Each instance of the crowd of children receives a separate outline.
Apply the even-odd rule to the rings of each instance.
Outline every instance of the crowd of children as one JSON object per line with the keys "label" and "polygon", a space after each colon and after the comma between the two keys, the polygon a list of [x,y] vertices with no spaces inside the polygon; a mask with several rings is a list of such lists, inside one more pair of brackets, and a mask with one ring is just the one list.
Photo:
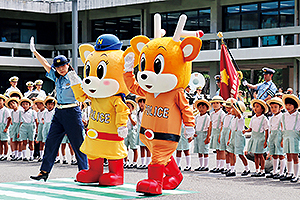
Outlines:
{"label": "crowd of children", "polygon": [[[29,81],[26,84],[28,91],[24,93],[24,96],[17,87],[18,77],[14,76],[9,79],[11,87],[7,89],[4,95],[0,95],[0,125],[0,161],[8,160],[13,161],[34,161],[35,158],[37,162],[41,162],[43,158],[45,144],[57,102],[55,98],[50,96],[46,96],[46,93],[42,89],[43,80],[36,80],[35,82]],[[66,145],[68,144],[71,156],[71,165],[78,165],[72,148],[68,140],[66,135],[61,145],[62,157],[62,164],[68,164],[65,154]],[[82,114],[83,122],[86,126],[88,122],[87,114],[88,110],[85,102],[82,106]],[[59,152],[55,163],[60,163]],[[9,144],[11,149],[11,155],[9,156],[8,154]],[[27,149],[29,149],[29,157],[26,156]],[[34,85],[36,88],[34,91]]]}
{"label": "crowd of children", "polygon": [[[251,173],[245,154],[254,153],[255,171],[250,177],[263,177],[277,179],[283,181],[288,180],[292,182],[298,182],[299,164],[298,160],[300,136],[300,125],[299,114],[300,100],[294,94],[284,94],[282,98],[276,97],[266,101],[255,99],[250,102],[254,114],[250,121],[249,128],[245,128],[245,119],[244,114],[246,107],[243,102],[230,98],[225,101],[219,96],[215,96],[209,101],[203,98],[194,102],[193,106],[196,110],[195,118],[194,153],[198,153],[199,165],[194,171],[208,171],[212,173],[222,173],[227,177],[236,176],[235,164],[237,154],[245,167],[240,176],[246,176]],[[28,92],[23,95],[16,87],[17,77],[12,77],[10,81],[12,86],[8,89],[4,95],[0,95],[0,161],[8,159],[9,140],[11,151],[11,161],[34,161],[35,143],[39,144],[37,161],[41,163],[43,156],[43,150],[57,101],[52,97],[44,95],[41,89],[42,81],[27,82]],[[127,99],[126,104],[130,110],[127,123],[128,135],[124,141],[127,148],[133,151],[132,163],[128,158],[124,158],[124,168],[146,169],[151,161],[151,155],[149,151],[139,138],[139,134],[146,98],[137,96],[134,100]],[[186,166],[183,171],[191,171],[190,143],[192,139],[185,139],[183,126],[181,136],[176,153],[176,161],[180,169],[181,156],[182,150],[186,157]],[[273,171],[266,176],[265,171],[265,159],[264,155],[267,151],[273,159]],[[216,160],[215,167],[209,171],[209,149],[216,151]],[[85,127],[88,122],[89,110],[86,104],[82,104],[82,116]],[[69,139],[65,137],[61,147],[63,160],[63,164],[68,164],[64,153]],[[71,153],[71,164],[77,164],[71,145],[68,145]],[[251,132],[251,137],[246,146],[246,132]],[[140,152],[141,163],[138,167],[138,152]],[[265,114],[270,110],[273,115],[268,118]],[[29,158],[26,157],[27,148],[29,148]],[[37,89],[33,90],[34,85],[38,85]],[[37,91],[38,95],[30,95]],[[60,162],[58,156],[56,162]]]}

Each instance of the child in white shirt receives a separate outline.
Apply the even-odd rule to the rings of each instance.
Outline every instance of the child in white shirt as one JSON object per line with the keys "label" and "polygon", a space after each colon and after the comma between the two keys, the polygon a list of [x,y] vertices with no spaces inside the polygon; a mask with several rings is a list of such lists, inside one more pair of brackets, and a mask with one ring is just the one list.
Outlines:
{"label": "child in white shirt", "polygon": [[209,170],[208,165],[209,157],[209,138],[208,133],[209,131],[210,117],[207,112],[211,109],[211,104],[205,99],[200,99],[202,100],[197,100],[194,105],[199,110],[199,114],[196,115],[195,120],[195,130],[196,132],[194,136],[194,153],[198,153],[199,160],[200,166],[194,170],[197,171],[207,171]]}
{"label": "child in white shirt", "polygon": [[34,161],[33,160],[34,146],[34,141],[35,125],[36,123],[36,128],[38,127],[37,114],[34,110],[29,108],[32,106],[32,102],[30,99],[26,98],[22,98],[20,101],[20,105],[23,107],[24,111],[22,111],[21,116],[21,120],[19,132],[18,137],[22,144],[21,145],[22,147],[23,161],[28,161],[26,157],[26,153],[27,139],[28,141],[30,152],[30,156],[29,161]]}
{"label": "child in white shirt", "polygon": [[4,106],[5,102],[7,99],[4,95],[0,95],[0,161],[2,161],[7,160],[8,146],[8,141],[9,137],[8,132],[9,125],[11,124],[11,117],[9,109]]}

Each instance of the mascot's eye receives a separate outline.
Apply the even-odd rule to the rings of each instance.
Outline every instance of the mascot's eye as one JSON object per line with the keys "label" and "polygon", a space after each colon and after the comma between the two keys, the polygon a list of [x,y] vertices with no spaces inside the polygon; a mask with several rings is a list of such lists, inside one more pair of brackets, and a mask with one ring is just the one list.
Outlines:
{"label": "mascot's eye", "polygon": [[103,79],[105,77],[106,73],[107,65],[105,61],[101,61],[98,66],[97,69],[97,76],[99,79]]}
{"label": "mascot's eye", "polygon": [[90,73],[90,63],[89,60],[86,64],[85,69],[85,76],[88,77]]}
{"label": "mascot's eye", "polygon": [[154,72],[157,74],[159,74],[163,71],[164,67],[164,59],[163,55],[159,54],[159,56],[158,54],[154,61]]}
{"label": "mascot's eye", "polygon": [[145,66],[146,62],[145,64],[146,61],[144,52],[141,57],[140,65],[141,71],[144,71],[145,70]]}

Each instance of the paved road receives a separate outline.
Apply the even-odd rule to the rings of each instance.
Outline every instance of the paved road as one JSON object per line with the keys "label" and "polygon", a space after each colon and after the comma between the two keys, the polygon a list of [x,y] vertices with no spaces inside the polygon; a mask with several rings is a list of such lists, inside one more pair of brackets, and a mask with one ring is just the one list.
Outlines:
{"label": "paved road", "polygon": [[[161,196],[148,198],[149,199],[199,199],[252,199],[299,199],[300,189],[300,183],[293,184],[289,182],[283,182],[261,178],[241,177],[240,174],[243,170],[243,166],[238,158],[237,163],[237,169],[238,175],[237,177],[227,178],[220,174],[213,174],[206,172],[183,172],[184,176],[184,180],[178,188],[180,190],[186,190],[194,193]],[[25,162],[21,161],[17,162],[3,161],[0,164],[0,188],[2,183],[9,182],[28,181],[30,175],[35,175],[39,172],[40,163],[34,162]],[[59,164],[55,164],[50,176],[50,180],[61,178],[70,178],[75,176],[77,172],[77,167],[75,166]],[[140,180],[147,177],[147,170],[127,169],[125,171],[125,182],[129,184],[135,184]],[[192,154],[192,167],[194,168],[198,167],[198,161],[196,154]],[[211,151],[210,156],[210,167],[212,168],[215,164],[214,159],[215,155]],[[185,168],[185,158],[182,158],[182,168]],[[253,172],[254,169],[254,163],[250,162],[250,167]]]}

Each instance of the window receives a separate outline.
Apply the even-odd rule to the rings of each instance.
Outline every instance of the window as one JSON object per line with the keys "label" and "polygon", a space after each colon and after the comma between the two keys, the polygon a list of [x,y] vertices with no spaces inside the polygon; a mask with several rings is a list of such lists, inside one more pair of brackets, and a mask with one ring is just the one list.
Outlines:
{"label": "window", "polygon": [[109,33],[112,34],[116,35],[120,40],[126,40],[130,39],[135,36],[140,34],[140,16],[132,16],[130,17],[114,18],[110,19],[106,19],[96,20],[92,21],[93,31],[92,36],[94,41],[95,40],[100,36],[100,35]]}
{"label": "window", "polygon": [[273,1],[271,2],[266,2],[260,3],[229,6],[223,8],[223,19],[224,17],[223,26],[223,30],[228,31],[235,31],[248,30],[270,28],[283,27],[290,26],[294,26],[294,1]]}
{"label": "window", "polygon": [[[184,29],[187,30],[191,31],[200,30],[204,31],[204,33],[209,33],[210,31],[210,9],[203,9],[199,10],[195,10],[181,11],[166,13],[161,13],[162,24],[162,28],[166,30],[166,36],[173,36],[175,30],[177,25],[178,20],[181,14],[186,14],[187,16],[187,20]],[[152,32],[152,36],[153,38],[153,34]],[[152,19],[154,18],[153,16]]]}
{"label": "window", "polygon": [[[72,22],[69,22],[65,23],[65,31],[64,36],[65,34],[65,39],[64,43],[67,44],[72,44]],[[82,23],[80,20],[78,23],[78,42],[81,43],[82,41]]]}

